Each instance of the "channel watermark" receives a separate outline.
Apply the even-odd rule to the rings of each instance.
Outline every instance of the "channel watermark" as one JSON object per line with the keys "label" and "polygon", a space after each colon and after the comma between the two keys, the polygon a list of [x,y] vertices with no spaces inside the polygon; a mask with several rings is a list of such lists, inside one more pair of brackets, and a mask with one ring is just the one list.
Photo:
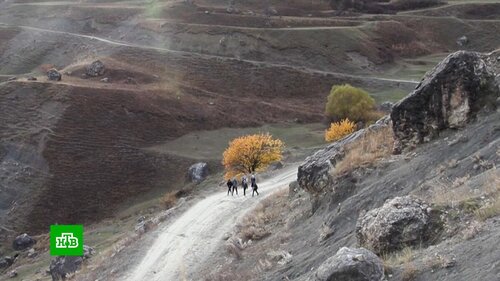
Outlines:
{"label": "channel watermark", "polygon": [[54,256],[83,256],[83,225],[51,225],[50,230],[50,254]]}

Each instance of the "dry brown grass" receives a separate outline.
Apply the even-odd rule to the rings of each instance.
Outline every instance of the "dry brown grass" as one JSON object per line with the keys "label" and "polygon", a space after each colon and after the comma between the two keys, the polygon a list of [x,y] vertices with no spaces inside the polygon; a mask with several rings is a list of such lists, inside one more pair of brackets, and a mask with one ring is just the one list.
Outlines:
{"label": "dry brown grass", "polygon": [[349,172],[359,167],[370,166],[375,164],[379,160],[391,154],[394,143],[392,128],[388,126],[388,127],[375,131],[368,132],[364,136],[347,147],[345,156],[335,167],[334,173],[338,175]]}
{"label": "dry brown grass", "polygon": [[167,209],[169,209],[175,206],[176,203],[178,198],[177,197],[177,192],[173,191],[165,193],[165,195],[160,199],[160,203]]}
{"label": "dry brown grass", "polygon": [[269,225],[279,219],[287,203],[288,189],[284,189],[279,191],[265,199],[260,203],[248,214],[244,217],[240,226],[237,232],[237,236],[241,238],[244,242],[251,240],[255,241],[263,239],[271,234]]}

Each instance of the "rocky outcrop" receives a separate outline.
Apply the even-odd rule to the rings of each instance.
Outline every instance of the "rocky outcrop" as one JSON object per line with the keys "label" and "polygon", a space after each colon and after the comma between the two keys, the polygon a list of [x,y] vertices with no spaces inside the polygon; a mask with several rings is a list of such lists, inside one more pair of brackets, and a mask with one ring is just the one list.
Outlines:
{"label": "rocky outcrop", "polygon": [[409,196],[404,197],[397,197],[387,201],[382,207],[371,210],[364,215],[357,221],[356,232],[359,244],[379,254],[401,249],[406,246],[409,246],[427,242],[436,228],[434,211],[425,203]]}
{"label": "rocky outcrop", "polygon": [[62,280],[66,280],[69,274],[76,272],[81,266],[83,262],[83,257],[77,256],[60,256],[52,260],[49,268],[49,272],[51,276],[53,281]]}
{"label": "rocky outcrop", "polygon": [[382,261],[373,253],[363,248],[349,248],[343,247],[332,257],[331,257],[321,264],[312,280],[319,281],[343,281],[347,280],[354,281],[379,281],[383,280],[384,272]]}
{"label": "rocky outcrop", "polygon": [[386,116],[367,128],[358,131],[338,141],[331,144],[327,147],[318,151],[311,156],[307,157],[305,161],[298,169],[298,176],[297,181],[300,187],[312,194],[316,194],[320,193],[328,186],[332,183],[333,179],[331,172],[337,162],[341,160],[344,156],[344,150],[346,146],[363,137],[367,132],[387,127],[389,123],[389,118]]}
{"label": "rocky outcrop", "polygon": [[84,260],[89,259],[94,253],[94,249],[84,244],[84,256],[59,256],[52,260],[49,268],[49,272],[51,276],[53,281],[60,280],[65,280],[71,274],[79,270]]}
{"label": "rocky outcrop", "polygon": [[460,51],[450,55],[427,74],[414,91],[394,106],[391,115],[395,136],[397,140],[397,147],[403,148],[427,141],[438,135],[439,131],[449,128],[461,128],[474,117],[478,111],[486,105],[494,106],[496,98],[500,95],[500,91],[495,81],[495,75],[491,68],[487,65],[480,54],[473,52]]}
{"label": "rocky outcrop", "polygon": [[13,249],[19,251],[24,250],[33,246],[36,242],[36,240],[32,238],[32,237],[25,233],[24,234],[17,236],[14,240],[12,245]]}
{"label": "rocky outcrop", "polygon": [[99,60],[92,62],[91,64],[87,66],[86,71],[86,75],[91,77],[95,77],[103,75],[105,70],[105,65]]}
{"label": "rocky outcrop", "polygon": [[191,182],[199,183],[203,181],[208,175],[208,164],[203,162],[199,162],[189,167],[188,172],[188,177]]}
{"label": "rocky outcrop", "polygon": [[62,74],[60,72],[53,68],[53,69],[48,70],[47,75],[48,79],[52,81],[61,81],[62,77]]}

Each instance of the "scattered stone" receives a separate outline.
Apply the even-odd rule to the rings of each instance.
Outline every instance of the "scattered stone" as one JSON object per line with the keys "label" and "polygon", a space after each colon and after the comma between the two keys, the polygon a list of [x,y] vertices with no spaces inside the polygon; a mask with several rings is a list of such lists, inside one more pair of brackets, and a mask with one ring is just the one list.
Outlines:
{"label": "scattered stone", "polygon": [[359,244],[370,249],[379,254],[401,249],[407,246],[417,245],[423,242],[427,242],[431,233],[433,232],[433,215],[432,210],[426,203],[408,196],[403,197],[396,197],[386,201],[382,207],[371,210],[359,218],[356,227],[356,232]]}
{"label": "scattered stone", "polygon": [[207,103],[209,104],[207,105],[214,106],[215,104],[215,103],[211,101]]}
{"label": "scattered stone", "polygon": [[56,70],[57,69],[51,68],[53,69],[48,70],[47,75],[48,79],[52,81],[61,81],[62,77],[61,73]]}
{"label": "scattered stone", "polygon": [[11,77],[6,80],[8,81],[13,81],[17,80],[17,77]]}
{"label": "scattered stone", "polygon": [[49,273],[52,277],[52,280],[65,280],[71,274],[79,270],[83,262],[83,257],[77,256],[59,256],[52,260],[49,269]]}
{"label": "scattered stone", "polygon": [[6,256],[0,259],[0,269],[6,268],[12,265],[15,261],[17,255],[13,257],[9,256]]}
{"label": "scattered stone", "polygon": [[28,76],[27,79],[29,81],[37,81],[37,78],[33,76]]}
{"label": "scattered stone", "polygon": [[83,258],[86,259],[90,259],[95,253],[95,252],[94,248],[91,247],[87,245],[84,245],[83,248],[84,253],[83,254]]}
{"label": "scattered stone", "polygon": [[283,162],[279,161],[278,161],[271,163],[269,166],[269,170],[273,171],[274,170],[282,169],[284,166]]}
{"label": "scattered stone", "polygon": [[272,251],[267,253],[267,254],[271,259],[271,260],[276,262],[280,265],[285,265],[292,261],[292,256],[289,252],[281,250],[279,251]]}
{"label": "scattered stone", "polygon": [[140,216],[137,221],[139,223],[144,222],[146,218],[145,216]]}
{"label": "scattered stone", "polygon": [[106,83],[110,82],[109,81],[109,78],[107,77],[103,78],[99,81]]}
{"label": "scattered stone", "polygon": [[271,6],[272,7],[268,7],[266,10],[266,14],[269,15],[277,15],[278,13],[279,12],[275,9],[277,8],[275,8]]}
{"label": "scattered stone", "polygon": [[457,39],[456,43],[460,46],[462,46],[462,47],[467,45],[469,42],[469,40],[467,36],[461,36],[461,37]]}
{"label": "scattered stone", "polygon": [[378,106],[378,110],[385,113],[390,114],[394,105],[394,103],[386,101],[387,102],[384,102]]}
{"label": "scattered stone", "polygon": [[199,162],[189,167],[188,172],[188,177],[191,182],[199,183],[203,181],[208,175],[208,164],[203,162]]}
{"label": "scattered stone", "polygon": [[315,274],[315,281],[343,281],[347,280],[352,281],[381,281],[384,277],[384,271],[382,261],[375,254],[364,248],[351,248],[343,247],[334,255],[321,264]]}
{"label": "scattered stone", "polygon": [[319,238],[319,242],[321,242],[327,239],[332,236],[335,232],[334,228],[332,227],[331,227],[324,222],[323,222],[322,226],[319,231],[320,235]]}
{"label": "scattered stone", "polygon": [[436,137],[440,131],[450,128],[460,128],[465,126],[477,113],[481,109],[486,106],[493,107],[496,99],[500,96],[500,91],[495,81],[495,75],[482,58],[480,54],[475,52],[460,51],[450,55],[429,72],[411,94],[394,105],[391,115],[396,142],[403,148],[418,144]]}
{"label": "scattered stone", "polygon": [[452,146],[457,144],[460,143],[464,143],[468,141],[469,140],[467,136],[465,135],[461,135],[456,138],[448,142],[448,146]]}
{"label": "scattered stone", "polygon": [[18,274],[16,270],[13,270],[9,272],[8,276],[9,278],[13,278],[17,277]]}
{"label": "scattered stone", "polygon": [[17,236],[13,242],[12,247],[13,245],[13,249],[17,251],[21,251],[31,247],[36,243],[36,240],[32,238],[32,237],[25,233],[24,234]]}
{"label": "scattered stone", "polygon": [[86,68],[86,74],[91,77],[95,77],[103,75],[105,71],[105,65],[99,60],[97,60],[93,62]]}
{"label": "scattered stone", "polygon": [[226,45],[227,41],[226,36],[223,36],[219,41],[219,45],[222,47],[226,47]]}
{"label": "scattered stone", "polygon": [[28,255],[26,255],[30,258],[33,258],[37,256],[38,253],[36,252],[34,248],[30,248],[32,249],[28,250]]}

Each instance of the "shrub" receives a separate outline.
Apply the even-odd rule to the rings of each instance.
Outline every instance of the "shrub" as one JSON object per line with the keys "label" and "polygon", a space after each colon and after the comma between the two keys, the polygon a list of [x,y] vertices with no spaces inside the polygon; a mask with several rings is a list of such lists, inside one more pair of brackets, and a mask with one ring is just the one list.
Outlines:
{"label": "shrub", "polygon": [[331,125],[329,129],[325,131],[325,139],[327,142],[331,142],[336,141],[350,134],[355,130],[355,123],[346,118],[339,122],[331,123]]}
{"label": "shrub", "polygon": [[333,86],[327,100],[325,111],[326,116],[332,120],[338,121],[338,120],[347,118],[356,122],[361,121],[369,121],[373,120],[375,111],[375,103],[374,99],[370,97],[368,93],[362,89],[354,87],[348,84],[340,85]]}
{"label": "shrub", "polygon": [[174,191],[170,192],[167,192],[160,200],[162,205],[167,209],[174,207],[177,201],[177,199],[176,192]]}

